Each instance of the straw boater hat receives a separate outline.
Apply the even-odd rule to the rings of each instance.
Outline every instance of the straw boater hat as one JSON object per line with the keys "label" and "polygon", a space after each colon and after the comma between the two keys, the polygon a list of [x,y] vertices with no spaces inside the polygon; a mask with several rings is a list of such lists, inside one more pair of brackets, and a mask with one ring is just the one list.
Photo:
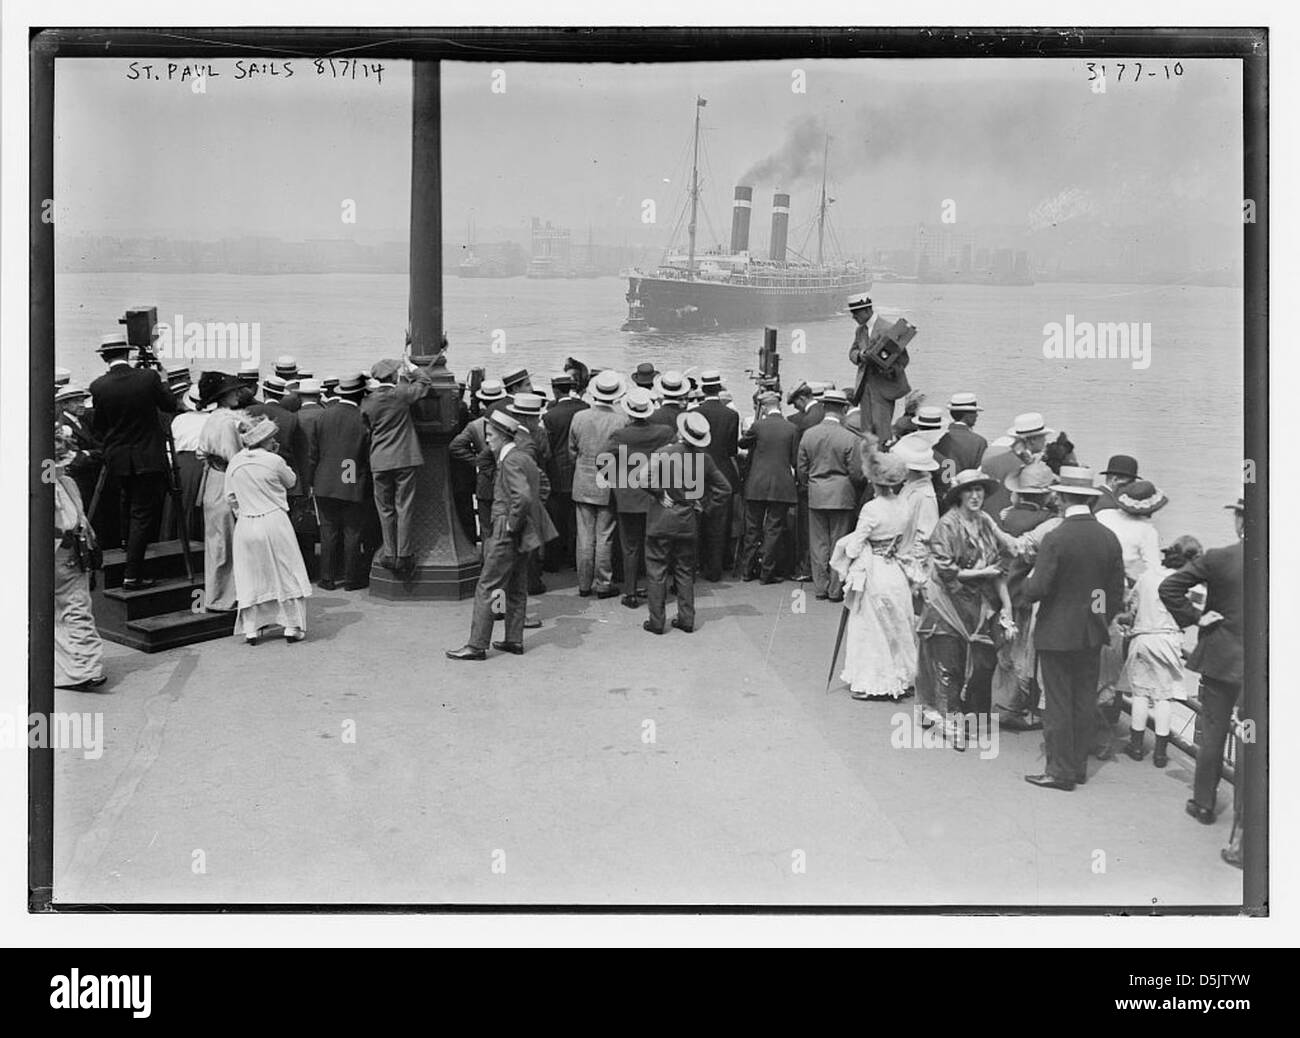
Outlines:
{"label": "straw boater hat", "polygon": [[277,376],[269,376],[262,381],[261,386],[264,396],[268,401],[273,400],[279,400],[284,396],[287,386],[285,380]]}
{"label": "straw boater hat", "polygon": [[968,392],[960,392],[951,395],[948,405],[948,411],[969,412],[982,412],[984,408],[978,407],[976,394]]}
{"label": "straw boater hat", "polygon": [[805,396],[811,397],[813,394],[812,386],[806,381],[802,381],[787,394],[786,403],[793,406],[797,400]]}
{"label": "straw boater hat", "polygon": [[1059,471],[1057,481],[1051,488],[1054,492],[1082,496],[1100,496],[1102,492],[1094,486],[1094,476],[1092,470],[1086,467],[1078,466],[1062,466]]}
{"label": "straw boater hat", "polygon": [[488,403],[504,399],[507,395],[503,381],[496,379],[482,381],[475,395],[480,402]]}
{"label": "straw boater hat", "polygon": [[510,438],[514,438],[524,427],[517,419],[506,413],[506,409],[498,408],[488,416],[488,423]]}
{"label": "straw boater hat", "polygon": [[312,378],[301,379],[297,384],[296,392],[299,396],[318,397],[321,395],[323,387],[319,380]]}
{"label": "straw boater hat", "polygon": [[943,499],[945,506],[957,500],[961,492],[976,486],[982,487],[986,495],[993,492],[998,486],[998,482],[979,469],[967,469],[959,473],[945,493]]}
{"label": "straw boater hat", "polygon": [[938,430],[942,428],[943,420],[943,412],[938,406],[924,406],[918,408],[914,422],[916,429],[920,431],[933,430]]}
{"label": "straw boater hat", "polygon": [[100,344],[95,351],[102,355],[121,352],[129,352],[131,348],[123,332],[115,332],[102,337]]}
{"label": "straw boater hat", "polygon": [[701,371],[700,380],[700,389],[707,390],[714,388],[720,389],[722,386],[722,380],[720,371],[712,369]]}
{"label": "straw boater hat", "polygon": [[709,446],[711,439],[711,430],[707,419],[697,412],[689,411],[679,415],[677,422],[677,429],[684,442],[697,447],[703,448]]}
{"label": "straw boater hat", "polygon": [[68,385],[71,380],[72,374],[71,370],[63,367],[56,367],[54,374],[54,384],[56,388]]}
{"label": "straw boater hat", "polygon": [[527,381],[530,381],[530,375],[526,368],[520,367],[505,373],[502,377],[502,381],[507,393],[511,392],[518,386]]}
{"label": "straw boater hat", "polygon": [[1052,437],[1056,431],[1046,427],[1041,413],[1031,412],[1016,416],[1013,426],[1007,430],[1007,435],[1017,438],[1026,438],[1036,436]]}
{"label": "straw boater hat", "polygon": [[514,395],[511,403],[505,409],[515,416],[537,418],[542,416],[545,398],[539,394],[523,392]]}
{"label": "straw boater hat", "polygon": [[1167,496],[1146,479],[1138,479],[1126,486],[1116,494],[1116,503],[1122,511],[1135,516],[1150,516],[1168,503]]}
{"label": "straw boater hat", "polygon": [[902,458],[910,471],[923,472],[937,471],[940,466],[934,455],[933,448],[929,440],[920,434],[912,433],[900,438],[891,448],[890,453]]}
{"label": "straw boater hat", "polygon": [[841,390],[832,388],[825,391],[821,399],[824,406],[847,408],[849,403],[846,393]]}
{"label": "straw boater hat", "polygon": [[1008,474],[1003,482],[1008,491],[1019,494],[1046,495],[1051,492],[1051,487],[1056,481],[1056,475],[1045,462],[1039,460],[1027,464],[1017,471]]}
{"label": "straw boater hat", "polygon": [[54,399],[56,403],[66,402],[71,400],[88,398],[90,394],[89,390],[69,382],[57,387],[55,392]]}
{"label": "straw boater hat", "polygon": [[244,448],[253,448],[274,437],[278,431],[278,427],[274,421],[264,416],[259,416],[253,419],[240,423],[240,438]]}
{"label": "straw boater hat", "polygon": [[649,393],[644,387],[635,386],[628,389],[620,401],[622,408],[629,417],[635,420],[647,420],[653,412],[653,403]]}
{"label": "straw boater hat", "polygon": [[679,371],[669,370],[656,377],[654,381],[654,387],[665,399],[672,400],[684,399],[689,394],[689,386],[685,378]]}
{"label": "straw boater hat", "polygon": [[275,375],[286,381],[296,378],[301,377],[296,360],[292,355],[283,355],[275,359]]}
{"label": "straw boater hat", "polygon": [[867,308],[873,306],[872,301],[867,293],[861,293],[850,297],[846,302],[850,311]]}
{"label": "straw boater hat", "polygon": [[624,385],[622,377],[619,373],[613,370],[600,371],[589,384],[589,390],[595,401],[612,405],[624,391]]}
{"label": "straw boater hat", "polygon": [[341,397],[359,397],[364,393],[367,387],[367,378],[361,372],[339,380],[334,388],[335,395]]}

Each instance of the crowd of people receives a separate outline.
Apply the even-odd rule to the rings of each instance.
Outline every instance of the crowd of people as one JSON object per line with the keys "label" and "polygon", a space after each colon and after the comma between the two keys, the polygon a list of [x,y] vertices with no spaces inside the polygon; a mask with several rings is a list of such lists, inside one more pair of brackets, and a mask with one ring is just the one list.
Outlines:
{"label": "crowd of people", "polygon": [[[849,300],[855,323],[852,388],[803,381],[785,397],[765,382],[754,395],[754,417],[744,417],[718,371],[592,370],[570,357],[544,396],[523,367],[483,380],[462,400],[449,452],[456,519],[482,552],[469,641],[446,656],[467,662],[524,650],[529,596],[546,593],[544,573],[573,568],[580,597],[619,598],[624,608],[647,609],[646,632],[695,631],[695,581],[810,582],[815,599],[842,604],[843,681],[857,700],[915,698],[920,720],[962,751],[972,723],[1043,732],[1047,767],[1028,782],[1068,792],[1087,782],[1089,756],[1109,758],[1124,691],[1131,697],[1128,757],[1145,759],[1148,719],[1154,727],[1153,764],[1167,764],[1172,700],[1184,698],[1184,665],[1200,673],[1201,721],[1195,787],[1187,813],[1213,823],[1223,756],[1241,690],[1242,501],[1233,503],[1238,541],[1208,553],[1189,535],[1162,542],[1153,517],[1169,500],[1129,455],[1112,456],[1098,479],[1040,413],[1023,413],[992,444],[976,429],[983,411],[973,391],[951,393],[946,408],[933,406],[906,381],[907,348],[882,348],[870,298]],[[117,334],[99,346],[109,371],[86,388],[57,384],[59,683],[87,689],[103,681],[86,582],[90,546],[125,546],[125,587],[149,587],[141,566],[148,542],[183,530],[204,546],[205,608],[232,612],[250,645],[275,626],[291,644],[306,637],[311,589],[366,588],[372,559],[401,580],[418,569],[411,526],[422,451],[413,411],[434,385],[429,366],[383,359],[366,372],[319,380],[283,356],[270,376],[149,370],[132,366],[129,345]],[[1198,648],[1185,663],[1182,645],[1184,627],[1199,628]],[[1239,865],[1239,838],[1224,856]],[[164,509],[169,472],[176,488]]]}

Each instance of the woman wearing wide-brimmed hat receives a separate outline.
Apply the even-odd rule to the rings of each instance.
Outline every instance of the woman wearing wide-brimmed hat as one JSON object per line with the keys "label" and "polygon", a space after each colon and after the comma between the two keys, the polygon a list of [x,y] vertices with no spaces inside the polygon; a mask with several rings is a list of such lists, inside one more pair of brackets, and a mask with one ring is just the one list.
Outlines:
{"label": "woman wearing wide-brimmed hat", "polygon": [[915,683],[917,662],[911,587],[896,553],[910,525],[910,506],[897,495],[907,476],[906,462],[898,456],[870,451],[864,453],[863,471],[875,488],[875,496],[862,507],[855,531],[836,542],[830,564],[843,580],[844,607],[847,611],[846,661],[842,675],[855,699],[901,699]]}
{"label": "woman wearing wide-brimmed hat", "polygon": [[1202,546],[1193,536],[1178,537],[1165,551],[1161,565],[1148,568],[1128,594],[1125,613],[1119,619],[1120,627],[1129,638],[1128,653],[1118,687],[1131,693],[1130,743],[1125,752],[1134,760],[1143,760],[1147,716],[1153,717],[1155,732],[1154,766],[1165,768],[1170,734],[1171,700],[1185,698],[1181,628],[1159,598],[1160,583],[1202,554]]}
{"label": "woman wearing wide-brimmed hat", "polygon": [[239,622],[247,642],[255,644],[263,628],[279,625],[286,641],[292,643],[305,638],[306,600],[311,594],[311,585],[288,512],[287,491],[296,484],[296,476],[277,451],[277,426],[271,419],[260,416],[242,424],[240,434],[243,447],[230,462],[226,472],[226,492],[237,518],[233,543],[233,561],[239,608]]}
{"label": "woman wearing wide-brimmed hat", "polygon": [[204,463],[203,483],[199,496],[203,506],[205,606],[208,611],[234,611],[237,602],[234,577],[232,547],[235,519],[228,502],[225,485],[227,465],[242,448],[238,429],[243,416],[244,384],[237,376],[220,372],[204,372],[199,379],[200,408],[216,405],[198,435],[197,454]]}
{"label": "woman wearing wide-brimmed hat", "polygon": [[934,724],[942,715],[958,748],[963,746],[963,713],[989,714],[991,709],[991,681],[996,662],[996,646],[1015,629],[1006,577],[1012,559],[1005,537],[982,506],[985,496],[997,483],[977,468],[959,472],[944,496],[947,510],[940,518],[929,541],[933,571],[927,590],[926,603],[918,628],[922,651],[934,673],[934,702],[922,704],[926,721]]}

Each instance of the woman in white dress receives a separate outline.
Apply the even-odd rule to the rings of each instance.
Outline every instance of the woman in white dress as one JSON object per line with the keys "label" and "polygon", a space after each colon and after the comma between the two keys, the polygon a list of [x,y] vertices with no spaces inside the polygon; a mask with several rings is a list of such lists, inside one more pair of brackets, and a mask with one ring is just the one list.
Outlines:
{"label": "woman in white dress", "polygon": [[1158,589],[1162,581],[1201,554],[1201,544],[1192,536],[1181,536],[1165,551],[1162,565],[1145,569],[1128,595],[1128,608],[1120,620],[1121,629],[1131,638],[1119,686],[1131,692],[1130,744],[1125,751],[1130,758],[1140,761],[1145,755],[1144,740],[1148,715],[1153,718],[1156,737],[1152,763],[1158,768],[1166,767],[1172,699],[1184,699],[1183,635],[1180,628],[1161,601]]}
{"label": "woman in white dress", "polygon": [[862,507],[856,529],[836,543],[830,564],[842,578],[848,615],[845,665],[841,678],[848,683],[854,699],[901,699],[916,680],[917,655],[911,588],[896,551],[908,534],[912,510],[897,494],[907,475],[906,463],[900,456],[872,453],[864,458],[864,471],[875,488],[875,496]]}
{"label": "woman in white dress", "polygon": [[226,492],[237,519],[233,542],[234,575],[239,607],[239,619],[247,644],[256,644],[262,628],[281,625],[286,642],[293,643],[305,638],[306,600],[311,594],[311,586],[288,512],[287,490],[294,486],[297,477],[277,452],[277,425],[269,418],[259,417],[241,426],[242,448],[231,461],[226,472]]}
{"label": "woman in white dress", "polygon": [[197,454],[205,463],[201,496],[204,526],[204,548],[205,608],[209,611],[229,612],[236,608],[236,593],[233,569],[232,543],[236,521],[227,500],[226,477],[228,463],[243,447],[238,433],[242,414],[240,407],[244,392],[243,385],[237,377],[219,372],[204,372],[200,379],[200,405],[217,404],[198,435]]}

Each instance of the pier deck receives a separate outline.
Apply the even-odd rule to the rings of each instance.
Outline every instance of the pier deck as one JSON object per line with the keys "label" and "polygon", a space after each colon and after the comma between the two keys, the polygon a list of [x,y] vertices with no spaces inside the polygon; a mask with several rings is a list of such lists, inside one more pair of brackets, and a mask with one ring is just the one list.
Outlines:
{"label": "pier deck", "polygon": [[105,748],[97,761],[68,750],[55,755],[55,903],[207,902],[622,903],[1107,906],[1239,904],[1242,874],[1219,861],[1229,835],[1231,787],[1220,787],[1220,821],[1204,828],[1184,815],[1192,762],[1175,750],[1165,771],[1125,758],[1090,765],[1090,782],[1071,794],[1033,788],[1022,777],[1042,769],[1041,733],[1000,732],[997,756],[891,747],[891,718],[912,706],[851,701],[844,686],[823,691],[839,607],[807,597],[806,613],[792,611],[795,583],[699,585],[697,633],[653,636],[640,629],[646,612],[587,598],[550,575],[551,592],[533,601],[545,627],[525,633],[525,656],[492,655],[487,663],[455,663],[441,654],[466,640],[471,603],[391,603],[357,593],[315,591],[308,641],[291,647],[276,637],[250,649],[236,637],[150,655],[106,644],[107,693],[57,692],[56,710],[104,712]]}

